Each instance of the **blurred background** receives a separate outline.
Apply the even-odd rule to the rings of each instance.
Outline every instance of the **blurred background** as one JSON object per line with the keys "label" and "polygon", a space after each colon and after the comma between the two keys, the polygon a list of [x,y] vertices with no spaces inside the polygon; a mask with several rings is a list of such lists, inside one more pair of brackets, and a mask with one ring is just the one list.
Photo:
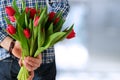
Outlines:
{"label": "blurred background", "polygon": [[71,7],[67,20],[64,25],[64,26],[68,26],[73,24],[74,23],[75,24],[74,29],[76,33],[76,37],[70,40],[68,40],[66,39],[56,44],[55,47],[56,62],[57,68],[57,79],[55,80],[120,80],[120,36],[119,32],[120,28],[120,0],[69,0],[70,5]]}

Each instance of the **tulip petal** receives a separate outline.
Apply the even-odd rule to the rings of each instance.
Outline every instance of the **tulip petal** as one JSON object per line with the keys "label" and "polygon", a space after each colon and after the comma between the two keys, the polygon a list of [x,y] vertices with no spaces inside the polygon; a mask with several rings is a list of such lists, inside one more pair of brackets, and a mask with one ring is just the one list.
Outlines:
{"label": "tulip petal", "polygon": [[73,29],[72,30],[68,36],[65,38],[70,39],[75,37],[75,33]]}
{"label": "tulip petal", "polygon": [[9,24],[6,30],[7,30],[8,33],[12,35],[16,33],[16,30],[14,26],[10,24]]}
{"label": "tulip petal", "polygon": [[12,7],[7,6],[5,9],[7,14],[9,15],[7,16],[14,16],[16,12],[15,11]]}
{"label": "tulip petal", "polygon": [[30,38],[31,34],[30,36],[30,30],[27,28],[23,30],[24,34],[26,38]]}

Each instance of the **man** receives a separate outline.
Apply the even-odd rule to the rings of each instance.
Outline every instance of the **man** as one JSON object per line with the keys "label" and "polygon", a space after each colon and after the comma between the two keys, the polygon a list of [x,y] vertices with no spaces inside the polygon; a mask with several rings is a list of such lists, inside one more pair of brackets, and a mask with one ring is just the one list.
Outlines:
{"label": "man", "polygon": [[[0,0],[0,80],[17,80],[17,76],[20,69],[21,61],[20,62],[21,54],[21,49],[20,45],[18,41],[15,41],[10,37],[8,35],[3,29],[5,29],[7,25],[4,19],[4,16],[6,16],[5,9],[6,6],[11,6],[13,0]],[[30,75],[28,79],[29,80],[55,80],[56,73],[55,56],[54,51],[54,47],[51,47],[44,51],[40,55],[35,58],[31,57],[26,57],[23,63],[28,70],[29,72],[30,70]],[[38,3],[38,7],[47,5],[49,10],[49,11],[53,11],[56,12],[60,10],[64,11],[63,12],[63,16],[65,20],[69,10],[69,5],[67,0],[35,0],[24,0],[26,4],[27,7],[35,7],[36,2]],[[21,0],[16,0],[18,7],[21,8]],[[9,52],[11,49],[11,53]]]}

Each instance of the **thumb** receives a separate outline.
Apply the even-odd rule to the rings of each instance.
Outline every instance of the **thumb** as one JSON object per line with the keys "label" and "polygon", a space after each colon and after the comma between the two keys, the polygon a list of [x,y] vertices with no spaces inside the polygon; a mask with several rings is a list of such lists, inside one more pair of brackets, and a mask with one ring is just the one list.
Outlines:
{"label": "thumb", "polygon": [[34,71],[30,71],[29,74],[28,80],[33,80],[34,76]]}

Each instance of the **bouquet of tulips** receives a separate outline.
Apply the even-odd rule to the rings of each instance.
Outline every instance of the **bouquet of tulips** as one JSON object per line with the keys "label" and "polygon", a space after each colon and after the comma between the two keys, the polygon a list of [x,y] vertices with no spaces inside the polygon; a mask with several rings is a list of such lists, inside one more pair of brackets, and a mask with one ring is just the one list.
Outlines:
{"label": "bouquet of tulips", "polygon": [[[13,38],[18,41],[19,41],[22,48],[22,60],[24,60],[24,57],[29,56],[36,57],[43,51],[52,46],[56,43],[62,40],[67,37],[69,39],[75,36],[75,33],[73,29],[73,25],[70,27],[68,27],[62,31],[61,30],[62,27],[65,21],[62,17],[62,11],[56,12],[58,13],[52,12],[48,13],[47,10],[47,6],[45,7],[40,7],[39,9],[37,3],[35,7],[36,8],[32,8],[26,7],[25,2],[22,0],[22,10],[19,9],[16,3],[16,0],[13,0],[12,6],[7,6],[5,9],[8,16],[9,17],[5,17],[5,19],[7,23],[8,27],[6,29],[7,33]],[[28,70],[26,69],[24,65],[23,65],[20,70],[17,78],[19,79],[17,80],[27,80],[27,79],[29,75]],[[15,26],[11,24],[13,23],[11,22],[15,22],[16,24]]]}

